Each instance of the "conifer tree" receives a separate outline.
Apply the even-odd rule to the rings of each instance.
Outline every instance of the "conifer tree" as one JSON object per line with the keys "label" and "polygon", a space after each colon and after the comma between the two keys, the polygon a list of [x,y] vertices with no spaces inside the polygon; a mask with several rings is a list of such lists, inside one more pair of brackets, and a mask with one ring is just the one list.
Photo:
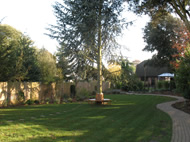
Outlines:
{"label": "conifer tree", "polygon": [[49,36],[58,40],[60,44],[65,57],[67,58],[72,66],[72,71],[77,71],[81,70],[84,72],[86,64],[91,65],[97,64],[98,72],[98,94],[102,94],[102,51],[106,51],[106,53],[111,53],[112,49],[119,47],[118,43],[117,43],[115,38],[121,33],[122,26],[121,25],[124,21],[119,17],[123,9],[122,5],[124,0],[64,0],[63,4],[56,2],[54,6],[53,5],[55,15],[57,19],[57,25],[52,25],[48,29],[50,32]]}

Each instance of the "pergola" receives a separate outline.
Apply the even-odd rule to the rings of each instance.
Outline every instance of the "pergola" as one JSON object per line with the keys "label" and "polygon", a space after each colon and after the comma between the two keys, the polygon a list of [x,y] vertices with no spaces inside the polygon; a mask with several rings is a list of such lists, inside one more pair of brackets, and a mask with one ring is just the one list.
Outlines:
{"label": "pergola", "polygon": [[170,81],[170,78],[174,78],[174,74],[170,73],[163,73],[159,75],[158,74],[158,79],[159,81],[161,77],[166,78]]}

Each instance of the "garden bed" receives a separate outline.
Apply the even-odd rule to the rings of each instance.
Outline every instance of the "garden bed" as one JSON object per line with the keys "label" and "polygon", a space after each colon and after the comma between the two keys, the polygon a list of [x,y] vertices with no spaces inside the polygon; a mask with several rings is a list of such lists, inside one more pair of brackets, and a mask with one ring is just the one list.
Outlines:
{"label": "garden bed", "polygon": [[174,108],[175,108],[185,112],[189,114],[190,114],[190,102],[179,102],[172,105]]}

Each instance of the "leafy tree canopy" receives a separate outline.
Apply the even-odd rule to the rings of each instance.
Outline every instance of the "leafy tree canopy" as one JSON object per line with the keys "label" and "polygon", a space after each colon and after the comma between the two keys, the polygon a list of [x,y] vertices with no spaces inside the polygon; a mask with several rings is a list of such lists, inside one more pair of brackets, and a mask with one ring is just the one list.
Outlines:
{"label": "leafy tree canopy", "polygon": [[189,31],[190,31],[190,20],[189,22],[190,16],[190,1],[188,0],[125,0],[129,2],[130,8],[131,10],[138,14],[144,13],[145,14],[149,14],[153,19],[157,19],[156,18],[169,13],[173,13],[173,12],[177,14],[181,19],[184,23]]}
{"label": "leafy tree canopy", "polygon": [[154,54],[152,61],[154,61],[154,64],[161,65],[169,65],[171,61],[175,60],[175,58],[173,58],[173,55],[178,53],[178,50],[175,48],[173,48],[173,45],[180,36],[178,32],[181,30],[181,27],[185,27],[184,26],[180,19],[175,18],[169,14],[159,18],[154,21],[149,22],[146,26],[144,30],[144,40],[147,44],[143,50],[145,51],[154,52],[156,51],[157,52],[155,56]]}
{"label": "leafy tree canopy", "polygon": [[177,89],[182,92],[185,98],[190,100],[190,76],[189,72],[190,68],[190,46],[189,44],[187,48],[186,48],[184,53],[179,62],[179,64],[177,68],[176,69],[176,75],[175,77]]}
{"label": "leafy tree canopy", "polygon": [[[0,62],[1,60],[0,69],[0,79],[1,81],[14,80],[15,78],[19,78],[17,73],[18,73],[20,66],[19,68],[18,55],[19,38],[20,40],[22,36],[21,32],[18,31],[10,26],[6,25],[0,25]],[[21,77],[22,75],[20,74],[19,76]]]}
{"label": "leafy tree canopy", "polygon": [[44,48],[43,48],[38,51],[38,55],[37,57],[40,70],[40,81],[45,82],[43,83],[47,83],[54,82],[56,79],[57,73],[56,62],[56,58]]}
{"label": "leafy tree canopy", "polygon": [[22,63],[23,67],[22,71],[24,71],[28,74],[26,74],[24,79],[22,80],[27,81],[40,81],[40,71],[39,64],[37,58],[38,49],[32,44],[34,44],[32,40],[27,36],[22,36],[22,37],[19,41],[20,45],[20,49],[19,51],[22,56]]}
{"label": "leafy tree canopy", "polygon": [[38,81],[39,79],[39,69],[37,64],[36,51],[36,50],[31,39],[27,36],[18,31],[12,27],[7,25],[0,25],[0,62],[1,60],[0,69],[0,81],[15,81],[13,80],[22,81]]}

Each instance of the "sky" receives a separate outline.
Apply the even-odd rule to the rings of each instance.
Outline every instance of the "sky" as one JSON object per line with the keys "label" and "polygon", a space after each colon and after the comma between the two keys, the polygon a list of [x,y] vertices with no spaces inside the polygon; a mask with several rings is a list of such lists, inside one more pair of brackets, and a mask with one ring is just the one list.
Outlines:
{"label": "sky", "polygon": [[[51,24],[55,25],[56,23],[56,19],[53,13],[53,10],[52,5],[56,2],[54,1],[62,2],[62,0],[0,0],[0,20],[3,19],[2,24],[7,24],[27,35],[33,40],[35,44],[38,48],[42,48],[43,47],[53,54],[54,52],[55,54],[58,45],[57,41],[48,37],[48,36],[44,34],[49,32],[45,29],[47,28],[49,24]],[[131,61],[138,60],[142,61],[147,59],[151,59],[152,53],[142,51],[146,44],[143,39],[143,29],[148,21],[150,20],[148,16],[137,17],[136,15],[130,12],[125,11],[123,15],[123,16],[127,18],[127,21],[135,20],[134,24],[126,29],[123,30],[123,34],[122,36],[117,38],[119,42],[122,46],[127,48],[128,50],[124,49],[120,52],[125,56],[129,58],[128,59]]]}

